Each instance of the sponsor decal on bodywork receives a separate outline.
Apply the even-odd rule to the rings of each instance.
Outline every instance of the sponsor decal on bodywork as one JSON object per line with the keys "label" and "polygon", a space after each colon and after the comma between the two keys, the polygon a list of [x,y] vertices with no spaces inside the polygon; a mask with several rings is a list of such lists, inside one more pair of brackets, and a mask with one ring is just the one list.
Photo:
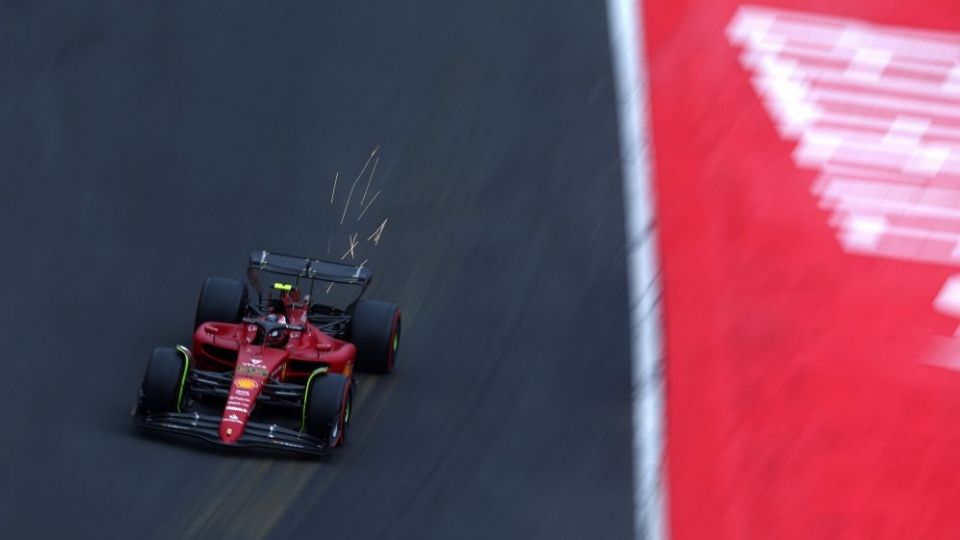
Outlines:
{"label": "sponsor decal on bodywork", "polygon": [[264,378],[268,376],[269,374],[268,370],[264,367],[251,365],[241,365],[236,367],[236,372],[241,375]]}
{"label": "sponsor decal on bodywork", "polygon": [[239,378],[234,381],[235,386],[240,389],[247,390],[251,390],[257,387],[259,383],[253,379],[242,377],[244,378]]}

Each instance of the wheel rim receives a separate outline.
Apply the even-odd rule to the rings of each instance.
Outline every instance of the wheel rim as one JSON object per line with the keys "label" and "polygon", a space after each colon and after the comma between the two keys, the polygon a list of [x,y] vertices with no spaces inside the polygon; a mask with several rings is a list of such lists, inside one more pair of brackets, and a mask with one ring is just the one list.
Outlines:
{"label": "wheel rim", "polygon": [[339,437],[341,432],[340,426],[342,418],[339,414],[333,423],[330,435],[330,445],[335,446],[338,442]]}
{"label": "wheel rim", "polygon": [[346,430],[346,426],[349,421],[351,413],[352,394],[348,392],[343,407],[335,420],[331,429],[330,440],[330,446],[337,446],[342,438],[343,438]]}
{"label": "wheel rim", "polygon": [[401,328],[401,321],[398,313],[393,328],[393,334],[390,342],[389,359],[389,366],[392,371],[393,366],[394,366],[399,344]]}

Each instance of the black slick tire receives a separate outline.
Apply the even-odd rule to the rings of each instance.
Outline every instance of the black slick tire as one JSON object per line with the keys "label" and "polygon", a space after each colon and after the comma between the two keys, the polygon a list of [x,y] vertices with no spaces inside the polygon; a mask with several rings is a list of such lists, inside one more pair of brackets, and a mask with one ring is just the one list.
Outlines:
{"label": "black slick tire", "polygon": [[181,395],[181,388],[187,366],[183,355],[174,348],[164,347],[159,347],[154,349],[145,374],[141,389],[142,394],[141,411],[148,414],[155,413],[177,412]]}
{"label": "black slick tire", "polygon": [[350,419],[352,401],[350,379],[344,375],[333,373],[329,373],[313,377],[308,384],[304,414],[304,428],[307,433],[324,441],[330,447],[335,447],[343,444]]}
{"label": "black slick tire", "polygon": [[238,323],[242,320],[248,301],[247,286],[238,280],[218,277],[208,277],[203,284],[198,301],[194,328],[198,328],[202,323],[211,322]]}
{"label": "black slick tire", "polygon": [[372,300],[362,300],[356,303],[351,322],[350,340],[357,348],[355,368],[360,372],[387,374],[394,368],[399,350],[401,323],[401,315],[397,306],[387,302]]}

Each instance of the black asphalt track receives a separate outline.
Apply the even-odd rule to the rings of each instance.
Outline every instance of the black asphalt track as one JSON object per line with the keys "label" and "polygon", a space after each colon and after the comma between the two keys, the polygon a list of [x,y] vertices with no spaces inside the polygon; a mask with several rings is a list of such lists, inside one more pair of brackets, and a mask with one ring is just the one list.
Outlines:
{"label": "black asphalt track", "polygon": [[[613,88],[604,3],[597,0],[448,0],[281,2],[106,2],[21,0],[0,3],[0,274],[5,289],[0,319],[0,431],[0,538],[630,538],[632,531],[629,355],[622,202]],[[150,350],[157,344],[188,343],[197,292],[205,275],[242,276],[247,253],[262,248],[340,258],[358,232],[357,253],[377,275],[369,296],[399,302],[405,313],[405,331],[398,371],[387,378],[364,377],[348,445],[324,462],[232,453],[142,437],[132,430],[129,416]],[[357,183],[343,224],[339,225],[351,183],[377,145],[376,170],[365,198],[367,175]],[[385,218],[388,222],[377,246],[366,239]]]}

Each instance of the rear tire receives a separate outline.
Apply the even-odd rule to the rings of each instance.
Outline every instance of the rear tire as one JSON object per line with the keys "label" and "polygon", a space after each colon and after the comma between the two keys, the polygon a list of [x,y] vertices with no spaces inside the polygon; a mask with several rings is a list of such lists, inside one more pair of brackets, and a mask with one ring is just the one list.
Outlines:
{"label": "rear tire", "polygon": [[350,340],[357,348],[355,369],[362,372],[386,374],[392,372],[397,358],[401,326],[401,317],[399,309],[396,305],[387,302],[371,300],[361,300],[356,304],[351,323]]}
{"label": "rear tire", "polygon": [[187,363],[183,356],[175,349],[167,347],[159,347],[154,349],[152,356],[148,364],[141,389],[142,394],[141,409],[144,413],[158,413],[177,412]]}
{"label": "rear tire", "polygon": [[194,328],[198,328],[202,324],[208,322],[240,323],[248,303],[247,285],[237,280],[218,277],[208,277],[204,283],[199,296]]}
{"label": "rear tire", "polygon": [[307,433],[323,440],[331,447],[341,446],[345,438],[346,429],[349,424],[351,412],[352,398],[350,379],[344,375],[333,373],[329,373],[312,379],[307,389],[304,420],[304,428]]}

